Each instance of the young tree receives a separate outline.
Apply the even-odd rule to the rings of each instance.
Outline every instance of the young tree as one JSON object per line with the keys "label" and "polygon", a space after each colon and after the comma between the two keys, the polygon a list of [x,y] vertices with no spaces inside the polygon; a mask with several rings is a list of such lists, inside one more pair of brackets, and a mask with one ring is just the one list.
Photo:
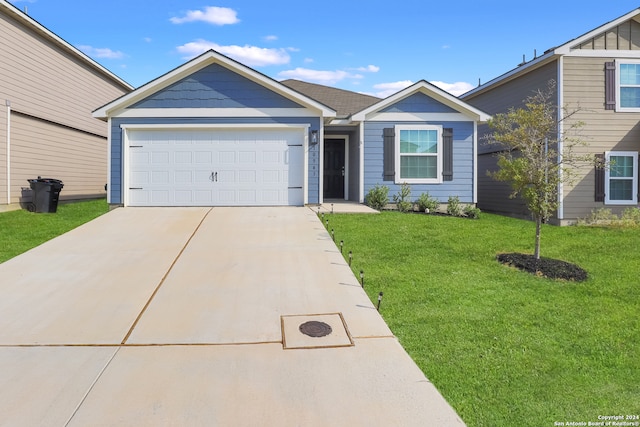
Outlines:
{"label": "young tree", "polygon": [[511,183],[512,191],[510,197],[522,196],[535,221],[536,227],[534,258],[540,260],[540,243],[541,225],[550,218],[559,207],[558,189],[561,184],[574,182],[576,175],[574,168],[580,162],[592,160],[593,156],[576,154],[575,147],[587,145],[577,137],[579,129],[585,124],[572,118],[581,109],[569,110],[565,107],[559,109],[554,101],[555,89],[555,81],[550,80],[546,91],[539,90],[525,100],[522,108],[511,108],[507,113],[497,114],[488,122],[492,132],[488,137],[488,142],[501,145],[502,150],[497,153],[499,170],[489,173],[494,179]]}

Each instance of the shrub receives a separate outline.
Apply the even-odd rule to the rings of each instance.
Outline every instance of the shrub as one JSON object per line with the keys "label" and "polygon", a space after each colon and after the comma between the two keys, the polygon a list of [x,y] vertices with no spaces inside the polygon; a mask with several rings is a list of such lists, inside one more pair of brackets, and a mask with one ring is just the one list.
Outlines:
{"label": "shrub", "polygon": [[410,200],[411,192],[411,188],[409,184],[403,183],[400,190],[398,194],[393,196],[394,203],[396,204],[397,208],[400,212],[408,212],[413,210],[413,204]]}
{"label": "shrub", "polygon": [[640,209],[636,207],[628,207],[622,212],[621,219],[623,225],[630,226],[636,226],[640,225]]}
{"label": "shrub", "polygon": [[450,196],[448,200],[447,213],[453,216],[462,216],[463,213],[459,198],[458,196]]}
{"label": "shrub", "polygon": [[383,185],[383,186],[376,185],[376,186],[370,189],[365,198],[366,205],[372,208],[377,210],[381,210],[388,204],[389,200],[388,196],[389,188]]}
{"label": "shrub", "polygon": [[430,212],[435,212],[439,206],[439,201],[436,199],[431,197],[428,192],[421,194],[417,200],[417,204],[420,211],[429,213]]}
{"label": "shrub", "polygon": [[464,209],[464,213],[468,218],[475,219],[479,219],[481,211],[479,208],[471,206],[472,205],[467,205]]}

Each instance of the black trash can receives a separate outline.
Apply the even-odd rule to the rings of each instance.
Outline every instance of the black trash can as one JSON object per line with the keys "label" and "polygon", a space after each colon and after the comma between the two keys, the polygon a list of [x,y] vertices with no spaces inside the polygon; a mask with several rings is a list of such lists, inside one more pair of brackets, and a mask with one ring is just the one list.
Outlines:
{"label": "black trash can", "polygon": [[56,179],[39,177],[36,179],[32,179],[28,180],[33,191],[33,211],[39,213],[55,213],[57,209],[59,194],[64,185],[62,181]]}

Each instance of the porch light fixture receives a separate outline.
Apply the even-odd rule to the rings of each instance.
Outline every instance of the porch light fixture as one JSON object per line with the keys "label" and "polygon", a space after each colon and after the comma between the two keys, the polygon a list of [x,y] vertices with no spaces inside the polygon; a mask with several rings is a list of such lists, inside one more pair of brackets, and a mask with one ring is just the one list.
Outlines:
{"label": "porch light fixture", "polygon": [[310,144],[312,145],[316,145],[318,142],[318,130],[312,130],[310,134],[311,138],[310,139]]}

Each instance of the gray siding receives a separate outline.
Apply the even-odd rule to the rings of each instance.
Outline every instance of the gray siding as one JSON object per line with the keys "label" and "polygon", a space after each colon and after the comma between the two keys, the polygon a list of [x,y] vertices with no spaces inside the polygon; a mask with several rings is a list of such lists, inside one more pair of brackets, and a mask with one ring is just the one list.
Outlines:
{"label": "gray siding", "polygon": [[491,153],[478,155],[478,199],[477,206],[483,211],[492,212],[522,218],[529,218],[530,215],[524,202],[520,197],[510,198],[512,190],[508,182],[497,181],[486,174],[490,171],[498,171],[497,158]]}
{"label": "gray siding", "polygon": [[[468,103],[492,115],[506,112],[511,108],[518,108],[522,106],[525,99],[540,89],[545,90],[550,79],[557,80],[557,61],[553,61],[516,79],[512,79],[492,89],[477,95],[463,98]],[[512,215],[519,217],[528,217],[527,209],[521,199],[510,199],[511,189],[508,183],[497,182],[486,174],[496,168],[496,159],[491,155],[500,149],[495,145],[489,145],[483,142],[490,130],[487,124],[478,126],[479,153],[478,164],[478,207],[482,210]]]}
{"label": "gray siding", "polygon": [[[466,102],[473,106],[482,110],[491,115],[507,112],[511,108],[518,108],[523,106],[523,101],[539,89],[546,90],[549,80],[553,79],[557,81],[558,74],[558,68],[557,61],[553,61],[516,79],[515,78],[487,91],[461,98]],[[488,145],[483,142],[485,137],[490,131],[488,125],[478,125],[479,153],[485,153],[497,151],[497,147]]]}
{"label": "gray siding", "polygon": [[[458,196],[463,203],[473,203],[473,191],[474,187],[473,176],[474,165],[473,150],[473,122],[441,122],[402,122],[402,124],[422,124],[441,125],[446,128],[453,128],[454,150],[453,154],[454,170],[453,181],[445,182],[438,184],[412,184],[412,199],[416,200],[425,191],[445,204],[450,196]],[[390,197],[399,192],[401,186],[392,182],[383,181],[383,129],[401,124],[396,122],[366,122],[365,126],[364,143],[364,161],[365,165],[364,190],[365,194],[376,185],[386,185],[389,189]]]}
{"label": "gray siding", "polygon": [[[123,197],[122,181],[123,175],[122,130],[120,126],[125,124],[234,124],[241,128],[243,124],[309,124],[311,129],[318,129],[320,125],[320,118],[301,118],[274,117],[270,118],[153,118],[112,118],[111,152],[109,154],[111,158],[111,172],[109,178],[109,188],[111,199],[111,204],[123,204]],[[310,204],[319,202],[319,157],[318,153],[319,144],[309,147],[308,200]]]}
{"label": "gray siding", "polygon": [[599,34],[578,46],[574,47],[577,49],[588,50],[640,50],[640,24],[634,18],[617,26]]}
{"label": "gray siding", "polygon": [[218,64],[212,64],[200,70],[135,104],[130,108],[272,108],[303,108],[300,105]]}

